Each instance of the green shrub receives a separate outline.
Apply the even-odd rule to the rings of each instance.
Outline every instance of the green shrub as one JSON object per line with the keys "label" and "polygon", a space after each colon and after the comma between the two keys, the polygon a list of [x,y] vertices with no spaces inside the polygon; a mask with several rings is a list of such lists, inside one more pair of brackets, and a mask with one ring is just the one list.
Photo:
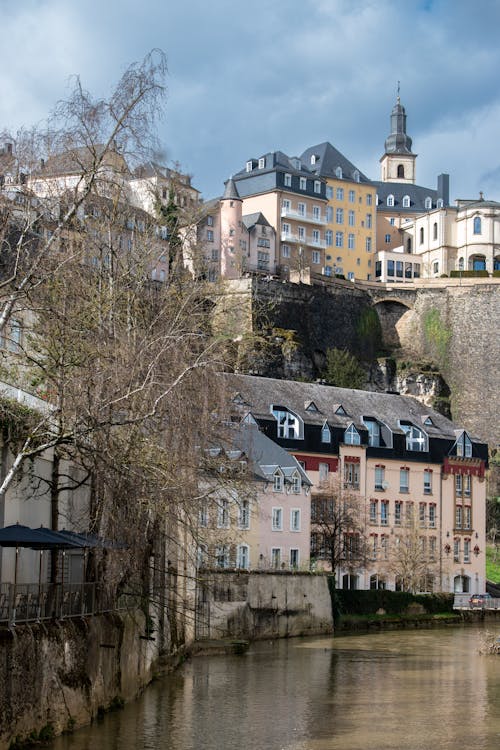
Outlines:
{"label": "green shrub", "polygon": [[489,272],[486,270],[454,270],[450,272],[450,278],[482,278],[489,277]]}
{"label": "green shrub", "polygon": [[[388,614],[398,615],[404,613],[411,603],[416,602],[422,605],[428,614],[435,614],[453,611],[453,602],[454,598],[452,594],[420,594],[414,595],[407,592],[398,592],[380,589],[376,590],[347,590],[335,589],[335,606],[340,614],[357,615],[371,615],[382,609]],[[334,601],[332,596],[332,606]]]}

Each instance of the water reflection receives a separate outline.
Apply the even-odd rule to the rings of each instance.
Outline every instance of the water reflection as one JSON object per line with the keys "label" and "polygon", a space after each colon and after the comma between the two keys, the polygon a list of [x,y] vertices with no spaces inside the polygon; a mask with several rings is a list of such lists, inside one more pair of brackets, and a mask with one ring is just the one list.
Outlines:
{"label": "water reflection", "polygon": [[435,631],[398,632],[342,637],[256,643],[244,657],[200,657],[187,664],[183,670],[151,686],[139,701],[72,736],[58,739],[51,750],[230,750],[243,747],[248,750],[425,750],[431,747],[497,750],[500,745],[500,658],[478,656],[480,632],[476,627]]}

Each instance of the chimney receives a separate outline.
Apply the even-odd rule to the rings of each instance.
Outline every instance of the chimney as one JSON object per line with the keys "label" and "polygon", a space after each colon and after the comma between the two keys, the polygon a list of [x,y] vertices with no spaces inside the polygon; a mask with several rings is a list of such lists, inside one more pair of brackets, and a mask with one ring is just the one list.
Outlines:
{"label": "chimney", "polygon": [[444,208],[445,207],[449,206],[449,174],[443,173],[438,175],[437,182],[437,197],[442,200]]}

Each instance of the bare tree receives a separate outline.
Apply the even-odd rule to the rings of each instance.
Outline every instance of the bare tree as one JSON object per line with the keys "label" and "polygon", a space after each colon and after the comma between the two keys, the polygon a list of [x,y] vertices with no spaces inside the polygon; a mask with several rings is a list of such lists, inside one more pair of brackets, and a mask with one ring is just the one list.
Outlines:
{"label": "bare tree", "polygon": [[314,490],[311,499],[311,558],[325,562],[335,576],[340,569],[353,574],[365,566],[366,556],[366,537],[364,515],[364,502],[360,494],[343,482],[339,475],[331,475],[319,490]]}
{"label": "bare tree", "polygon": [[431,539],[435,539],[435,537],[428,538],[421,526],[417,508],[410,504],[406,519],[406,525],[397,531],[396,535],[390,538],[390,547],[387,551],[387,562],[385,566],[386,570],[395,576],[398,587],[402,590],[414,593],[431,589],[437,570],[437,550],[431,547]]}

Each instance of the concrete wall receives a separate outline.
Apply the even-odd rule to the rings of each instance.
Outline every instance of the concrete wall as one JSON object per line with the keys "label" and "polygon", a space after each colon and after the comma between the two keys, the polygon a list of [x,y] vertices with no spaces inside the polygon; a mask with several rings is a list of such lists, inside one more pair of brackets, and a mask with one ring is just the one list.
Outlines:
{"label": "concrete wall", "polygon": [[12,630],[0,629],[0,636],[0,750],[5,750],[16,736],[24,738],[48,725],[52,725],[56,733],[89,723],[101,711],[107,709],[114,700],[132,700],[151,679],[157,656],[156,642],[144,639],[144,615],[140,612],[120,615],[104,615],[86,619],[18,627]]}
{"label": "concrete wall", "polygon": [[198,611],[198,616],[204,618],[197,631],[205,637],[214,639],[229,638],[259,639],[328,633],[333,631],[333,623],[331,601],[328,585],[328,576],[296,573],[283,573],[251,572],[246,574],[220,571],[207,574],[205,578],[207,601]]}

